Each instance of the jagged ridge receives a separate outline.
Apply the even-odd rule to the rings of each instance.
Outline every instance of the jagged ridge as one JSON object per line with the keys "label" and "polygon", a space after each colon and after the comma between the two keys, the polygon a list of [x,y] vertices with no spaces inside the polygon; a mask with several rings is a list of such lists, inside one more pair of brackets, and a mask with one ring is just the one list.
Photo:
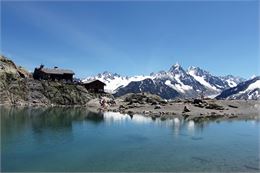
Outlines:
{"label": "jagged ridge", "polygon": [[260,76],[256,77],[255,77],[252,79],[242,82],[235,87],[229,88],[231,89],[224,90],[221,94],[216,97],[218,99],[251,99],[255,100],[260,99]]}
{"label": "jagged ridge", "polygon": [[184,98],[197,97],[202,94],[206,96],[215,96],[219,94],[224,90],[228,88],[236,86],[239,83],[244,80],[244,79],[230,75],[220,77],[212,75],[207,71],[201,69],[197,67],[191,67],[185,71],[179,64],[175,64],[167,71],[160,71],[157,73],[152,73],[148,76],[142,76],[126,77],[111,73],[107,72],[101,73],[96,76],[89,77],[83,80],[83,82],[90,79],[97,79],[102,81],[108,85],[105,88],[106,91],[112,93],[116,96],[120,96],[129,93],[149,92],[160,96],[165,99]]}

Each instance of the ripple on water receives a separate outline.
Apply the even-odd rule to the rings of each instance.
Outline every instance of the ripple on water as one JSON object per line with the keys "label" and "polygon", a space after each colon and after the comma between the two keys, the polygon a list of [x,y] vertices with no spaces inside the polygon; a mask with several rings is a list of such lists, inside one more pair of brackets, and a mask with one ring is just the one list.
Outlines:
{"label": "ripple on water", "polygon": [[203,137],[192,137],[191,139],[196,141],[199,140],[203,140]]}
{"label": "ripple on water", "polygon": [[194,156],[190,158],[193,160],[198,161],[202,163],[210,163],[211,161],[203,158],[201,157]]}
{"label": "ripple on water", "polygon": [[149,138],[146,137],[141,135],[135,134],[130,134],[125,136],[127,141],[130,142],[128,141],[135,142],[133,141],[143,142],[148,140]]}

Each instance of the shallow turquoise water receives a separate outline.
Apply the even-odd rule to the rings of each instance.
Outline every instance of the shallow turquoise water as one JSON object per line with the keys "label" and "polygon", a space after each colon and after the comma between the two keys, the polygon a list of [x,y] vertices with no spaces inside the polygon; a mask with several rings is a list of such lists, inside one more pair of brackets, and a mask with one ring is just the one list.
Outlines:
{"label": "shallow turquoise water", "polygon": [[187,122],[177,119],[162,121],[160,119],[154,120],[140,116],[131,117],[127,115],[123,115],[116,113],[95,114],[80,108],[36,108],[8,108],[0,107],[1,119],[1,167],[2,171],[63,171],[81,171],[85,172],[90,171],[164,171],[179,172],[201,171],[208,172],[212,171],[223,172],[231,171],[234,172],[240,171],[249,172],[249,171],[260,172],[259,164],[260,160],[259,151],[259,147],[260,121],[232,121],[212,122],[197,124],[191,121]]}

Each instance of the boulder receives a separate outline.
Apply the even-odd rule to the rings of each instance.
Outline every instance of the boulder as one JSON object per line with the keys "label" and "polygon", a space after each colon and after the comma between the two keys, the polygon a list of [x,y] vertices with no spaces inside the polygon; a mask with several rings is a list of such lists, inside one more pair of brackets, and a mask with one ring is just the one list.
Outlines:
{"label": "boulder", "polygon": [[127,111],[127,114],[132,117],[134,114],[134,112],[132,111]]}
{"label": "boulder", "polygon": [[210,109],[219,110],[224,110],[224,107],[216,104],[214,103],[210,103],[206,106],[205,107],[206,109]]}
{"label": "boulder", "polygon": [[122,105],[120,105],[119,108],[120,110],[125,109],[126,109],[126,106]]}
{"label": "boulder", "polygon": [[190,115],[184,114],[182,115],[184,119],[187,119],[189,116]]}
{"label": "boulder", "polygon": [[183,113],[190,112],[190,110],[185,106],[184,105]]}
{"label": "boulder", "polygon": [[194,99],[193,102],[193,104],[200,104],[204,102],[200,99]]}
{"label": "boulder", "polygon": [[229,107],[234,108],[238,108],[238,106],[230,105],[228,105]]}
{"label": "boulder", "polygon": [[156,109],[161,109],[161,106],[159,105],[157,105],[153,108]]}

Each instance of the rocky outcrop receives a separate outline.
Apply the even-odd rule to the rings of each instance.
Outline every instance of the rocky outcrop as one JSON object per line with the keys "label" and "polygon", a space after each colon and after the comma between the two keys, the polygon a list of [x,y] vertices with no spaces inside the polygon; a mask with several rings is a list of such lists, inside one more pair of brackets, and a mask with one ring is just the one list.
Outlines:
{"label": "rocky outcrop", "polygon": [[1,92],[1,98],[0,103],[4,104],[29,105],[33,104],[40,105],[52,105],[50,104],[59,105],[85,105],[89,100],[93,98],[93,96],[87,92],[87,90],[82,86],[70,84],[66,84],[57,82],[45,81],[38,81],[31,79],[19,79],[21,80],[16,80],[6,84],[6,86]]}
{"label": "rocky outcrop", "polygon": [[31,74],[22,68],[16,66],[14,62],[10,60],[3,56],[1,56],[0,59],[0,104],[30,105],[85,105],[91,99],[97,96],[89,93],[83,86],[75,84],[71,84],[53,81],[47,81],[43,80],[41,81],[32,79]]}
{"label": "rocky outcrop", "polygon": [[194,99],[193,102],[190,102],[196,107],[197,107],[209,109],[220,110],[224,110],[224,107],[219,105],[215,103],[214,104],[214,100],[212,100],[209,102],[208,102],[204,100],[198,99]]}
{"label": "rocky outcrop", "polygon": [[[22,67],[20,66],[16,66],[16,65],[13,61],[9,59],[4,56],[1,55],[0,58],[0,75],[1,83],[2,83],[7,79],[12,79],[27,78],[31,78],[32,76],[29,72]],[[1,84],[0,87],[2,86]]]}
{"label": "rocky outcrop", "polygon": [[160,104],[164,104],[168,103],[159,96],[147,93],[130,93],[132,94],[128,94],[122,97],[124,101],[128,103],[128,105],[136,103],[139,104],[143,104],[141,105],[146,104],[155,105]]}

